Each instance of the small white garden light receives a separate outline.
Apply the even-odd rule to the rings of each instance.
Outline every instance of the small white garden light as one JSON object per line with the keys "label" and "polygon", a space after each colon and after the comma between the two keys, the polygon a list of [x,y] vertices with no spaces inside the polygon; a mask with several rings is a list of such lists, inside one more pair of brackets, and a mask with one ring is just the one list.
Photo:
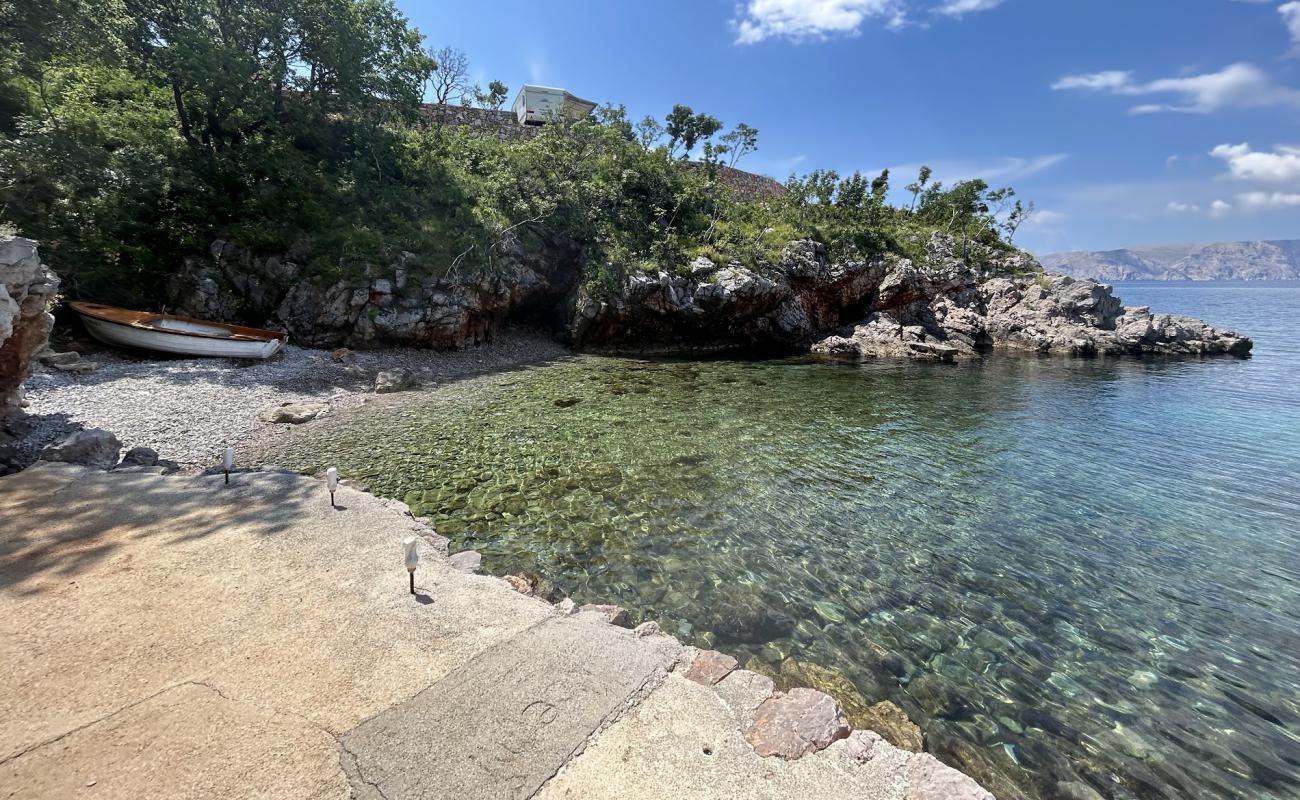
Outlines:
{"label": "small white garden light", "polygon": [[229,485],[229,476],[234,467],[234,447],[227,447],[224,452],[223,464],[225,476],[225,483]]}
{"label": "small white garden light", "polygon": [[326,472],[326,482],[330,497],[330,501],[331,507],[335,507],[335,493],[337,489],[339,480],[338,475],[338,470],[334,467],[329,467]]}
{"label": "small white garden light", "polygon": [[407,537],[403,542],[405,550],[405,555],[404,559],[406,568],[409,574],[410,586],[410,591],[412,595],[416,594],[415,587],[414,576],[418,563],[419,558],[417,548],[418,539],[415,537]]}

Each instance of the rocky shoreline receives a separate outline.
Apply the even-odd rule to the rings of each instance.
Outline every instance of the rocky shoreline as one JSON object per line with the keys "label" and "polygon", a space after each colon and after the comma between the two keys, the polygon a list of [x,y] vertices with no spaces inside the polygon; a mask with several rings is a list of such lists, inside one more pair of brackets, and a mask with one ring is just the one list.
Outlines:
{"label": "rocky shoreline", "polygon": [[569,251],[546,254],[515,239],[503,244],[494,274],[486,277],[418,277],[410,257],[364,278],[338,280],[327,285],[306,277],[292,257],[258,257],[224,240],[213,244],[209,258],[188,260],[169,287],[174,306],[192,316],[267,325],[288,331],[294,341],[314,346],[458,348],[490,342],[505,325],[520,319],[548,328],[573,349],[649,353],[696,353],[733,349],[814,352],[842,356],[954,361],[1001,349],[1080,356],[1144,355],[1249,355],[1250,339],[1190,318],[1124,307],[1105,284],[1049,274],[1026,252],[985,250],[960,257],[954,238],[936,232],[916,262],[898,256],[834,263],[820,244],[809,239],[790,243],[777,263],[760,270],[696,258],[684,271],[631,272],[613,289],[596,290],[582,283],[577,256]]}

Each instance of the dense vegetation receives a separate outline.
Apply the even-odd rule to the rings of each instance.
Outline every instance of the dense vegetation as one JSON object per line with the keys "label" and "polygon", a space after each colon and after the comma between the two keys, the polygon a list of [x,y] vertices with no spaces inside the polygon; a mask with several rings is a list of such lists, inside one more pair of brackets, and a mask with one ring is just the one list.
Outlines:
{"label": "dense vegetation", "polygon": [[621,107],[606,106],[585,121],[556,120],[528,142],[507,143],[476,136],[421,112],[422,98],[500,108],[510,90],[500,82],[471,87],[464,55],[450,48],[432,49],[387,0],[0,0],[0,224],[42,241],[45,256],[75,293],[123,303],[157,302],[168,273],[221,237],[268,254],[293,253],[317,274],[352,273],[410,251],[419,269],[460,274],[490,271],[504,235],[519,234],[531,247],[578,250],[592,283],[611,286],[625,270],[647,267],[679,269],[697,255],[764,268],[791,239],[813,236],[840,258],[892,252],[915,255],[936,228],[985,246],[978,253],[1003,248],[1028,212],[1003,191],[972,180],[946,188],[921,173],[907,208],[888,204],[889,174],[872,179],[820,171],[790,181],[784,195],[760,200],[740,199],[716,179],[718,164],[732,165],[758,147],[758,132],[743,123],[724,133],[721,121],[683,106],[634,124]]}

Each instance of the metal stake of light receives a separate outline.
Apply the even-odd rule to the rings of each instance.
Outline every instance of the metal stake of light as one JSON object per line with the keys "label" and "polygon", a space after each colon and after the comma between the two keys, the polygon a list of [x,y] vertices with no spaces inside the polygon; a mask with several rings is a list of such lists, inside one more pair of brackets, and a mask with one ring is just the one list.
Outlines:
{"label": "metal stake of light", "polygon": [[224,452],[223,464],[225,477],[225,484],[229,484],[230,473],[233,469],[234,465],[234,447],[227,447]]}
{"label": "metal stake of light", "polygon": [[418,539],[415,537],[407,537],[403,542],[405,553],[404,559],[406,568],[409,574],[410,588],[410,594],[416,595],[414,574],[417,567],[419,558],[417,548]]}
{"label": "metal stake of light", "polygon": [[330,501],[331,507],[335,507],[335,493],[337,489],[339,480],[338,475],[338,470],[334,467],[329,467],[326,472],[326,482],[330,497]]}

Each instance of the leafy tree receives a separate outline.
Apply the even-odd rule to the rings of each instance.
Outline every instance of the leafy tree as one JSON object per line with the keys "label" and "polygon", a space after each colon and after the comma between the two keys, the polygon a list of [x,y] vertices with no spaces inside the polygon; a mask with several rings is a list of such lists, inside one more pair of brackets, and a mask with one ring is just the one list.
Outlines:
{"label": "leafy tree", "polygon": [[501,109],[507,98],[509,91],[508,86],[500,81],[494,80],[489,83],[486,92],[476,86],[474,90],[475,99],[481,107],[497,110]]}
{"label": "leafy tree", "polygon": [[636,138],[643,150],[649,151],[662,139],[665,134],[664,126],[654,117],[648,115],[635,125]]}
{"label": "leafy tree", "polygon": [[904,187],[912,194],[912,201],[909,210],[915,211],[918,196],[925,190],[933,173],[929,166],[921,166],[917,181]]}
{"label": "leafy tree", "polygon": [[674,106],[666,118],[665,132],[669,138],[669,155],[675,154],[679,142],[683,148],[682,158],[688,158],[699,143],[706,142],[721,129],[722,123],[715,117],[702,113],[696,114],[690,106],[679,104]]}
{"label": "leafy tree", "polygon": [[738,161],[746,155],[757,150],[758,131],[745,123],[740,123],[733,130],[722,136],[721,140],[730,154],[729,166],[734,168]]}

